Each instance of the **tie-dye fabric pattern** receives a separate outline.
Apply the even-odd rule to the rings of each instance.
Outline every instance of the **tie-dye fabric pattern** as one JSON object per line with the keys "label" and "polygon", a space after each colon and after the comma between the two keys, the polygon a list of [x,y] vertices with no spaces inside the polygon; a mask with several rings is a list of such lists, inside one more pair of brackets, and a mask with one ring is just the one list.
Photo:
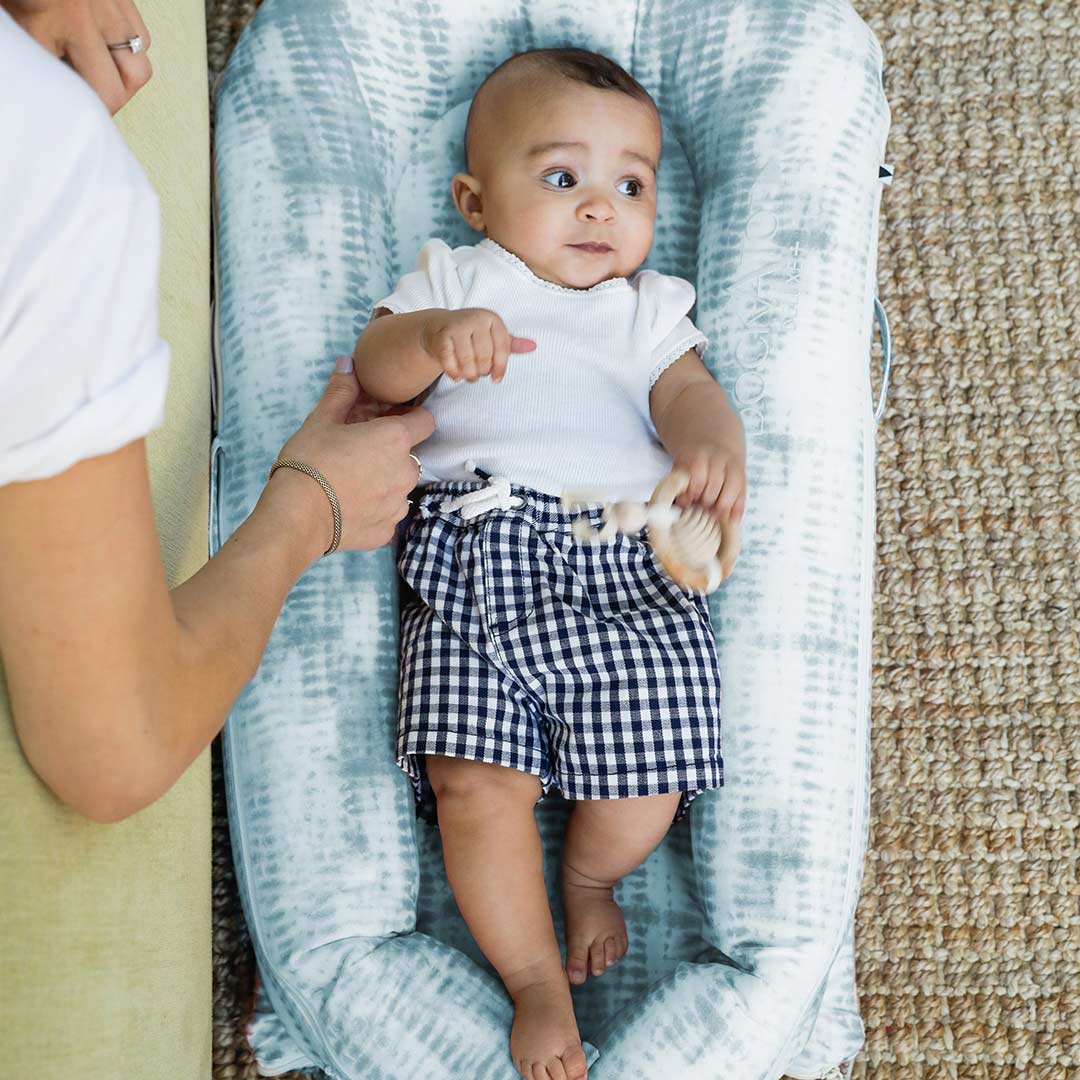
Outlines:
{"label": "tie-dye fabric pattern", "polygon": [[[878,44],[845,0],[615,0],[603,5],[475,0],[465,16],[451,0],[268,0],[243,35],[220,86],[217,110],[217,341],[221,373],[218,543],[251,512],[276,452],[318,399],[337,353],[350,350],[371,306],[409,268],[424,238],[475,241],[448,200],[470,96],[488,70],[516,50],[571,43],[603,51],[629,69],[656,98],[666,127],[655,244],[646,265],[691,280],[698,291],[694,321],[711,341],[706,360],[739,411],[748,435],[748,500],[737,572],[710,600],[724,690],[724,787],[703,792],[645,865],[620,886],[631,949],[617,967],[573,992],[593,1080],[815,1077],[856,1053],[864,1038],[854,986],[852,927],[867,834],[870,609],[874,529],[874,433],[869,372],[880,166],[888,125]],[[259,965],[262,991],[250,1038],[265,1071],[312,1065],[349,1080],[471,1077],[515,1080],[507,1044],[513,1006],[459,917],[445,880],[437,832],[417,820],[409,780],[394,762],[399,584],[390,547],[335,555],[312,566],[291,593],[258,672],[233,708],[225,730],[226,780],[239,886]],[[566,804],[546,799],[537,809],[557,930],[563,932],[555,875]]]}

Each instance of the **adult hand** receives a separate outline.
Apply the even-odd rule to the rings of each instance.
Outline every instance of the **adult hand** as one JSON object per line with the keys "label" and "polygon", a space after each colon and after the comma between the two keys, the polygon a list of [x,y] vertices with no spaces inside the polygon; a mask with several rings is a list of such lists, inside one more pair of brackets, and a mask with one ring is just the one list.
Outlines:
{"label": "adult hand", "polygon": [[19,24],[50,52],[70,64],[98,95],[113,115],[151,78],[152,69],[145,51],[134,53],[128,48],[110,49],[109,45],[120,45],[135,37],[141,38],[144,51],[150,44],[149,32],[132,0],[0,0],[2,4]]}
{"label": "adult hand", "polygon": [[[417,463],[409,456],[414,446],[434,432],[434,418],[426,408],[395,406],[387,411],[362,390],[351,367],[351,357],[342,357],[323,395],[300,429],[285,444],[277,457],[300,461],[322,473],[338,495],[342,520],[341,549],[371,549],[391,542],[396,526],[409,512],[407,497],[419,480]],[[311,503],[311,520],[318,523],[316,559],[329,547],[333,536],[332,513],[325,494],[314,481],[296,470],[283,468],[276,471],[269,487],[279,483],[279,478],[293,485],[293,494]],[[344,360],[349,362],[348,370],[342,370]]]}

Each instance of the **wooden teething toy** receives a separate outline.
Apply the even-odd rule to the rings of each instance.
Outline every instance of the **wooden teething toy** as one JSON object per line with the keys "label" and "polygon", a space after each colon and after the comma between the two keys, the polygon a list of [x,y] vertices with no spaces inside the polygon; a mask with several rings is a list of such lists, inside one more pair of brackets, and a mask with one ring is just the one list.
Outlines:
{"label": "wooden teething toy", "polygon": [[[685,470],[675,469],[661,480],[647,503],[621,501],[605,504],[603,511],[603,525],[598,531],[581,519],[574,522],[573,531],[575,538],[585,543],[600,543],[612,540],[617,533],[635,533],[647,526],[649,542],[667,573],[680,586],[701,594],[711,594],[730,575],[740,549],[740,532],[737,524],[723,524],[701,507],[682,508],[674,505],[674,500],[688,487],[690,476]],[[567,492],[562,497],[563,508],[569,509],[591,500],[583,493]]]}

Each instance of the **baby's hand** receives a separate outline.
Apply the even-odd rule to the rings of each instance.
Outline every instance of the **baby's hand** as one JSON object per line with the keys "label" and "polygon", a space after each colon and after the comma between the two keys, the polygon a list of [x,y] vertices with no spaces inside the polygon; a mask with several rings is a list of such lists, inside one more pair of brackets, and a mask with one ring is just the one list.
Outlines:
{"label": "baby's hand", "polygon": [[723,523],[738,524],[744,514],[746,497],[745,462],[741,444],[721,442],[714,445],[700,446],[680,460],[674,462],[675,466],[685,469],[689,473],[690,481],[687,487],[675,500],[676,505],[687,507],[698,505]]}
{"label": "baby's hand", "polygon": [[434,310],[421,335],[422,347],[455,383],[463,378],[470,382],[489,374],[496,383],[502,381],[505,374],[508,357],[511,353],[529,352],[537,348],[534,340],[510,336],[501,318],[495,312],[481,308],[468,308],[456,310]]}

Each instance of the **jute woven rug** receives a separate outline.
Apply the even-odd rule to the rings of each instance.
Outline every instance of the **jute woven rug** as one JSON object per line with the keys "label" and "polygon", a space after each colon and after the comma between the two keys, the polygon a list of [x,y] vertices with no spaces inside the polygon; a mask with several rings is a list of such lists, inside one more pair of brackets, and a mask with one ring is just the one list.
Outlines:
{"label": "jute woven rug", "polygon": [[[858,986],[868,1038],[853,1075],[871,1080],[1066,1080],[1080,1076],[1080,893],[1076,831],[1080,812],[1080,644],[1078,638],[1080,511],[1080,359],[1080,15],[1070,0],[856,0],[856,7],[883,43],[892,123],[888,156],[897,177],[883,198],[879,251],[880,294],[893,322],[896,357],[888,408],[879,429],[877,566],[874,644],[871,833],[856,929]],[[218,767],[215,771],[215,1078],[258,1076],[239,1024],[250,994],[254,967],[235,892]],[[210,66],[219,72],[257,1],[206,0]]]}

